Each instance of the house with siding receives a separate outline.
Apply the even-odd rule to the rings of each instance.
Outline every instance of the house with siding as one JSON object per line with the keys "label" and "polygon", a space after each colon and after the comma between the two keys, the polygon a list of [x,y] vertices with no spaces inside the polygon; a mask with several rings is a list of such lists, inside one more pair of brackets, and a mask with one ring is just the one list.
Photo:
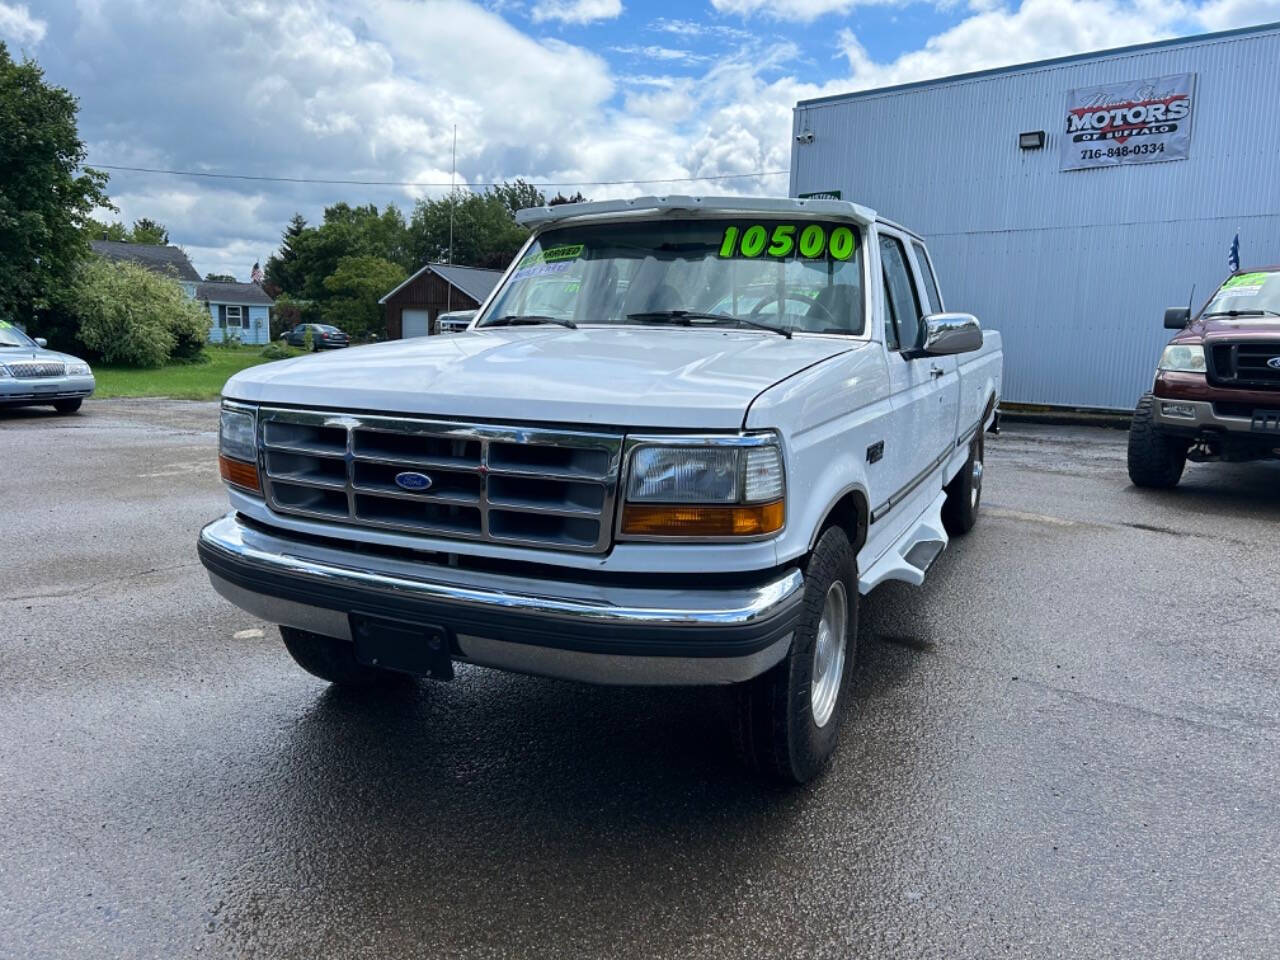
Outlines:
{"label": "house with siding", "polygon": [[440,313],[478,308],[501,278],[504,271],[436,263],[424,266],[378,301],[386,310],[387,331],[390,339],[438,334],[437,321]]}
{"label": "house with siding", "polygon": [[183,249],[172,245],[155,245],[101,240],[91,242],[92,252],[107,259],[118,262],[130,262],[178,281],[187,295],[198,302],[209,312],[211,321],[209,341],[217,344],[230,338],[246,344],[267,344],[270,340],[269,313],[274,301],[258,284],[250,283],[202,281]]}
{"label": "house with siding", "polygon": [[211,319],[210,342],[217,343],[233,340],[246,344],[267,344],[270,340],[269,310],[275,301],[257,284],[251,283],[205,281],[197,284],[195,298],[209,311]]}

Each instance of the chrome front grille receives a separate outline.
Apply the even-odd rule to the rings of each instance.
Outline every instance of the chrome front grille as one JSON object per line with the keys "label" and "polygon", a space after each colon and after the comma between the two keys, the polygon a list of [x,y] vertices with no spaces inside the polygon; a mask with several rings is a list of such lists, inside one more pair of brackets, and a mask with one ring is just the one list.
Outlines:
{"label": "chrome front grille", "polygon": [[18,361],[16,362],[7,362],[5,366],[13,377],[19,379],[32,379],[62,377],[65,372],[65,363],[54,361]]}
{"label": "chrome front grille", "polygon": [[[259,448],[268,504],[274,512],[401,532],[580,552],[602,552],[608,548],[616,496],[622,441],[619,435],[356,414],[265,408],[258,411]],[[419,491],[403,488],[395,478],[405,472],[426,475],[431,486]]]}

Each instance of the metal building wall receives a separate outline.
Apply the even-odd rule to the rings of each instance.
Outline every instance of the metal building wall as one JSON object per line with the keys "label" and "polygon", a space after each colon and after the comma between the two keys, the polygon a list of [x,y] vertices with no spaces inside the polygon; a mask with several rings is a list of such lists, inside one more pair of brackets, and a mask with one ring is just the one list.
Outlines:
{"label": "metal building wall", "polygon": [[[970,311],[1003,333],[1006,354],[1005,401],[1126,409],[1149,387],[1156,359],[1169,334],[1160,324],[1164,307],[1186,304],[1194,282],[1197,307],[1226,275],[1227,250],[1238,229],[1243,267],[1280,262],[1280,24],[929,83],[801,103],[796,107],[793,132],[812,131],[812,144],[792,143],[791,194],[834,189],[927,237],[948,309]],[[1059,171],[1059,149],[1068,89],[1187,72],[1197,73],[1190,159],[1076,171]],[[1047,130],[1045,149],[1022,152],[1016,143],[1019,131]]]}

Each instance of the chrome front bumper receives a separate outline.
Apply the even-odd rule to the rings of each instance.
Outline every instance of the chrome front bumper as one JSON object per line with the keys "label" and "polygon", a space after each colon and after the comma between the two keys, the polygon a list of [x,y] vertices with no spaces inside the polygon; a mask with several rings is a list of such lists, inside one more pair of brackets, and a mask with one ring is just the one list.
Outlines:
{"label": "chrome front bumper", "polygon": [[24,405],[45,404],[64,399],[84,398],[93,394],[95,387],[95,378],[91,375],[84,376],[41,378],[20,378],[6,377],[0,380],[0,404],[19,404]]}
{"label": "chrome front bumper", "polygon": [[312,538],[305,539],[245,521],[231,513],[201,530],[197,549],[216,590],[239,607],[267,621],[351,640],[350,614],[385,615],[444,628],[452,637],[456,660],[521,672],[608,684],[669,685],[724,684],[745,681],[768,670],[786,655],[801,609],[805,580],[795,567],[748,585],[699,589],[531,578],[455,567]]}

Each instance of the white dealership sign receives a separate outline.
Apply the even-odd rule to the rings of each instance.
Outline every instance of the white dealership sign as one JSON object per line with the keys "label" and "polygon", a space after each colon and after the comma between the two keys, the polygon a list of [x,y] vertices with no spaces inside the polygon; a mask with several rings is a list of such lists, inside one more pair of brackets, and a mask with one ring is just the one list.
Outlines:
{"label": "white dealership sign", "polygon": [[1115,165],[1185,159],[1189,156],[1194,100],[1195,74],[1174,75],[1072,90],[1068,91],[1060,157],[1062,171]]}

